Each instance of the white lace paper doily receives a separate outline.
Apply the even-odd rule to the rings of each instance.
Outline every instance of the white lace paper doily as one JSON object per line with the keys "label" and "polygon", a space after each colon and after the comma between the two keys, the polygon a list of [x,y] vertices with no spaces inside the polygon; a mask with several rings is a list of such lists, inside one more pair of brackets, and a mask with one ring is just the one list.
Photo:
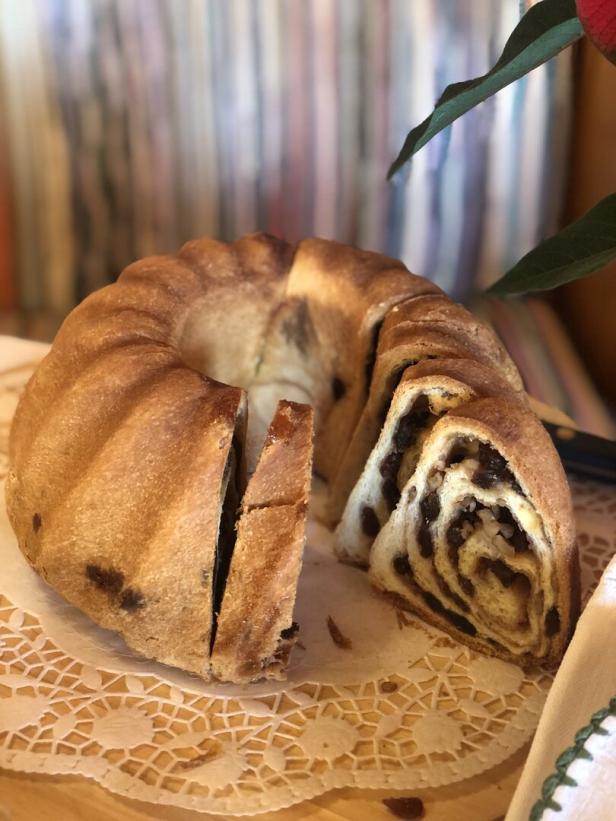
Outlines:
{"label": "white lace paper doily", "polygon": [[[505,760],[532,736],[552,679],[548,673],[525,673],[515,666],[479,655],[394,608],[371,590],[364,572],[334,562],[328,530],[311,521],[297,604],[302,646],[293,652],[288,681],[239,687],[207,684],[178,670],[144,660],[132,653],[117,636],[101,629],[48,588],[28,566],[17,547],[2,504],[0,536],[0,766],[15,771],[82,774],[125,796],[213,813],[248,814],[286,807],[336,787],[411,789],[444,785],[473,776]],[[582,560],[582,581],[586,601],[616,547],[616,493],[592,483],[573,483]],[[16,399],[33,367],[21,364],[0,375],[0,479],[5,474],[8,430]],[[334,643],[326,625],[329,615],[353,646],[345,650]]]}

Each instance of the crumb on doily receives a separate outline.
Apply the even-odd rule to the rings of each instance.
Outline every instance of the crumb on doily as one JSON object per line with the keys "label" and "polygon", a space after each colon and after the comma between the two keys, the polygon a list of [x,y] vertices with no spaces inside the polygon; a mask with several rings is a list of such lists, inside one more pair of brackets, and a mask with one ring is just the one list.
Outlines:
{"label": "crumb on doily", "polygon": [[327,616],[327,627],[334,644],[338,647],[345,650],[352,649],[352,641],[343,634],[331,616]]}
{"label": "crumb on doily", "polygon": [[399,630],[405,627],[411,626],[412,622],[403,611],[397,608],[396,611],[396,617]]}

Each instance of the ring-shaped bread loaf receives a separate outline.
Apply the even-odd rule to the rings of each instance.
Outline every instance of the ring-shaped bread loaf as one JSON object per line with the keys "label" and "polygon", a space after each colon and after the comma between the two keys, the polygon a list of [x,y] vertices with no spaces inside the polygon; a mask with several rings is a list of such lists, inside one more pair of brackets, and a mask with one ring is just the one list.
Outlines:
{"label": "ring-shaped bread loaf", "polygon": [[[301,561],[312,450],[312,405],[315,428],[314,470],[331,485],[333,521],[339,518],[361,472],[379,470],[368,460],[387,417],[402,413],[397,395],[412,388],[413,373],[435,386],[457,378],[454,360],[467,361],[467,380],[439,404],[431,388],[424,391],[431,413],[459,405],[434,425],[423,450],[447,421],[478,396],[498,396],[502,413],[512,410],[533,425],[517,370],[492,332],[426,280],[413,275],[397,260],[328,241],[310,238],[293,246],[266,234],[252,234],[230,244],[204,239],[187,243],[175,256],[151,257],[128,266],[115,283],[89,296],[65,320],[50,350],[25,389],[12,424],[6,492],[7,508],[21,551],[49,584],[100,624],[119,632],[129,645],[145,655],[202,675],[240,681],[281,674],[296,630],[292,621],[294,592]],[[564,518],[562,534],[556,538],[547,517],[547,539],[570,560],[571,515],[565,481],[549,440],[534,437],[535,458],[552,464],[544,489]],[[391,519],[379,512],[379,534],[374,546],[359,544],[361,558],[390,555],[389,539],[402,550],[399,522],[408,514],[407,483]],[[562,606],[568,577],[557,570],[558,592],[553,595],[562,627],[557,638],[532,646],[530,656],[560,652],[573,611]],[[522,423],[506,442],[516,453],[515,476],[527,476],[525,457],[514,439],[527,431]],[[293,498],[280,499],[289,464],[298,478]],[[395,590],[400,578],[373,568],[376,585]],[[249,611],[259,614],[253,630],[236,633]],[[278,590],[284,590],[284,607],[269,607]],[[255,578],[268,601],[256,605]],[[260,503],[250,505],[250,487],[259,489]],[[286,569],[285,579],[273,580],[276,567]]]}

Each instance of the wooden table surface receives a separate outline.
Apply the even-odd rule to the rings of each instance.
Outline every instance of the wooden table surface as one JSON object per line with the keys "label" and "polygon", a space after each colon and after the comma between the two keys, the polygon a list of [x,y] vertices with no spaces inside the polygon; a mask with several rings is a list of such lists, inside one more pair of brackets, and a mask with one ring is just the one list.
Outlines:
{"label": "wooden table surface", "polygon": [[[255,816],[261,821],[390,821],[395,818],[382,803],[382,799],[399,795],[412,795],[423,799],[426,821],[494,821],[503,818],[519,777],[528,750],[527,746],[504,763],[479,776],[449,787],[400,793],[389,791],[344,789],[334,791],[286,810]],[[0,821],[147,821],[205,821],[212,818],[221,821],[232,816],[215,816],[126,799],[108,792],[91,780],[80,777],[48,777],[0,771]]]}

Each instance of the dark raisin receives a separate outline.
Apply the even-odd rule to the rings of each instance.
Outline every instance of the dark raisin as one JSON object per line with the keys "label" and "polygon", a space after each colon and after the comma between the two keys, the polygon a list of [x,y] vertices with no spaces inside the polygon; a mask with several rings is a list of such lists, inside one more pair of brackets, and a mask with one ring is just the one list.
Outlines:
{"label": "dark raisin", "polygon": [[395,479],[398,473],[402,460],[403,454],[396,451],[391,451],[381,462],[379,466],[379,471],[382,477]]}
{"label": "dark raisin", "polygon": [[463,450],[452,450],[446,461],[446,465],[449,466],[462,462],[465,458],[465,454]]}
{"label": "dark raisin", "polygon": [[404,554],[403,555],[399,555],[394,558],[393,563],[394,570],[400,575],[412,575],[411,567],[408,555]]}
{"label": "dark raisin", "polygon": [[424,600],[430,609],[437,613],[442,613],[445,609],[442,603],[436,596],[431,593],[427,591],[422,591],[422,596]]}
{"label": "dark raisin", "polygon": [[380,530],[380,523],[376,514],[373,508],[367,505],[363,505],[361,511],[361,524],[362,530],[367,537],[375,538],[378,534]]}
{"label": "dark raisin", "polygon": [[420,553],[423,558],[430,558],[433,554],[434,550],[433,546],[433,542],[429,527],[424,521],[420,526],[418,534],[418,540],[420,547]]}
{"label": "dark raisin", "polygon": [[474,484],[483,489],[489,489],[498,483],[499,479],[498,475],[484,468],[479,467],[474,473],[472,477]]}
{"label": "dark raisin", "polygon": [[394,682],[389,681],[385,681],[380,684],[380,688],[381,692],[386,693],[392,693],[398,690],[398,685]]}
{"label": "dark raisin", "polygon": [[440,600],[430,592],[421,590],[421,594],[425,602],[434,612],[443,616],[453,624],[458,629],[468,635],[474,636],[477,632],[475,626],[467,619],[457,613],[446,608]]}
{"label": "dark raisin", "polygon": [[344,397],[346,393],[346,387],[344,383],[340,378],[336,376],[332,381],[332,393],[335,401],[337,401]]}
{"label": "dark raisin", "polygon": [[122,594],[120,600],[120,607],[125,610],[131,612],[143,607],[145,603],[143,594],[139,591],[128,587]]}
{"label": "dark raisin", "polygon": [[437,492],[433,492],[425,496],[421,501],[420,506],[423,518],[425,523],[431,523],[437,518],[440,512],[440,501]]}
{"label": "dark raisin", "polygon": [[545,621],[545,632],[548,637],[552,637],[560,632],[560,618],[558,610],[554,605],[546,614]]}
{"label": "dark raisin", "polygon": [[32,526],[35,533],[37,533],[42,525],[42,521],[41,517],[39,513],[35,513],[32,519]]}
{"label": "dark raisin", "polygon": [[517,574],[505,563],[502,560],[498,559],[490,561],[488,568],[501,583],[505,588],[509,588],[513,583]]}
{"label": "dark raisin", "polygon": [[514,528],[514,534],[507,540],[514,548],[516,553],[523,552],[529,549],[528,539],[525,533],[521,529],[518,523],[514,518],[509,509],[504,507],[499,507],[496,518],[500,522],[509,525]]}
{"label": "dark raisin", "polygon": [[450,610],[444,610],[444,615],[457,629],[466,634],[472,636],[476,635],[477,631],[474,625],[466,618]]}
{"label": "dark raisin", "polygon": [[416,797],[394,797],[396,798],[383,799],[383,803],[395,817],[409,821],[417,821],[425,817],[425,812],[424,805],[421,799]]}
{"label": "dark raisin", "polygon": [[431,414],[429,399],[426,394],[422,394],[417,398],[413,404],[411,411],[415,416],[420,417],[427,417]]}
{"label": "dark raisin", "polygon": [[398,451],[403,451],[411,445],[415,443],[417,432],[415,424],[415,418],[412,411],[400,418],[395,432],[393,441],[394,445]]}
{"label": "dark raisin", "polygon": [[448,544],[453,548],[457,550],[465,542],[465,538],[462,534],[460,526],[457,524],[451,524],[448,528],[446,533]]}
{"label": "dark raisin", "polygon": [[478,448],[478,459],[481,466],[488,470],[496,472],[507,470],[507,465],[506,461],[499,452],[486,443],[480,442]]}
{"label": "dark raisin", "polygon": [[510,540],[508,540],[514,548],[516,553],[523,552],[529,549],[529,544],[528,539],[525,533],[518,527],[514,532],[514,533]]}
{"label": "dark raisin", "polygon": [[517,526],[517,523],[513,516],[511,512],[508,508],[501,506],[496,507],[496,518],[499,522],[509,524],[513,526]]}
{"label": "dark raisin", "polygon": [[474,596],[474,586],[471,580],[460,574],[459,573],[458,579],[461,589],[470,597]]}
{"label": "dark raisin", "polygon": [[291,626],[282,630],[280,634],[280,638],[287,640],[292,638],[299,630],[299,624],[296,622],[292,622]]}
{"label": "dark raisin", "polygon": [[492,487],[500,482],[507,482],[513,484],[515,480],[508,467],[505,459],[493,448],[485,443],[479,443],[478,456],[480,466],[475,472],[471,480],[480,487],[487,489]]}
{"label": "dark raisin", "polygon": [[95,564],[88,564],[86,567],[86,577],[95,584],[95,586],[110,593],[115,594],[120,592],[124,583],[124,573],[111,569],[105,569]]}
{"label": "dark raisin", "polygon": [[388,506],[390,512],[394,511],[400,498],[401,494],[396,481],[390,478],[388,478],[383,481],[381,488],[382,494]]}
{"label": "dark raisin", "polygon": [[419,430],[425,427],[428,419],[431,414],[428,397],[422,394],[415,402],[409,412],[399,420],[394,438],[394,444],[398,450],[405,450],[416,441]]}

